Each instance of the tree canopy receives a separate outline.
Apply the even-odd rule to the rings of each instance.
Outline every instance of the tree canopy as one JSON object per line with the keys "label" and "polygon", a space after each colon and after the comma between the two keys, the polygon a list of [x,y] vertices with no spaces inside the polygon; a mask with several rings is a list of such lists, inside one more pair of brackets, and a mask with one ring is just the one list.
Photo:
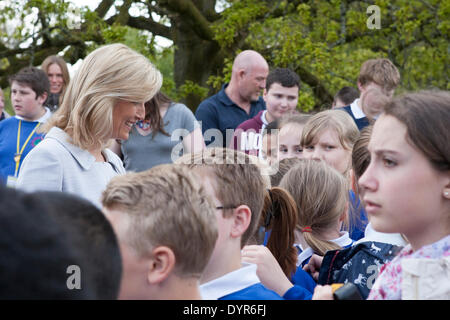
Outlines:
{"label": "tree canopy", "polygon": [[[435,0],[354,1],[350,0],[152,0],[98,0],[97,8],[78,7],[63,0],[9,0],[7,5],[0,5],[0,87],[8,87],[7,77],[27,65],[39,65],[48,55],[62,52],[66,61],[73,64],[98,46],[109,43],[122,42],[147,56],[164,74],[164,90],[173,98],[184,102],[194,111],[203,98],[218,91],[221,85],[229,79],[233,59],[238,52],[250,48],[261,53],[272,67],[289,67],[298,73],[302,81],[299,106],[303,111],[319,110],[330,106],[334,94],[343,86],[355,86],[361,64],[368,58],[388,57],[401,71],[401,84],[396,92],[429,88],[449,89],[449,66],[450,2]],[[157,45],[157,36],[172,40],[173,46],[162,51]],[[372,5],[376,5],[376,11],[367,10]]]}

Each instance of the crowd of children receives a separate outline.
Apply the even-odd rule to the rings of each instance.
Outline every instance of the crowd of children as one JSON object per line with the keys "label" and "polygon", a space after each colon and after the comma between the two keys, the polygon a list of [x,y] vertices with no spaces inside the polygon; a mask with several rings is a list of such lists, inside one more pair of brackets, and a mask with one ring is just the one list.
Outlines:
{"label": "crowd of children", "polygon": [[[114,44],[101,47],[89,54],[72,80],[51,73],[63,74],[63,66],[53,58],[42,70],[34,67],[26,68],[10,78],[12,104],[16,115],[0,121],[0,220],[7,230],[0,238],[0,297],[9,298],[219,300],[301,300],[342,298],[331,284],[347,283],[361,299],[450,299],[450,92],[433,90],[392,95],[401,78],[397,69],[388,59],[370,59],[362,65],[357,82],[359,93],[346,87],[336,95],[333,108],[310,115],[296,112],[301,79],[291,69],[277,68],[269,72],[264,58],[250,49],[236,57],[231,83],[201,105],[195,116],[180,107],[185,116],[173,115],[188,131],[180,143],[186,149],[183,155],[169,139],[165,114],[177,110],[169,100],[150,108],[149,102],[160,96],[161,74],[147,59],[124,45]],[[232,119],[207,119],[216,109],[232,118],[234,134],[229,145],[205,146],[206,137],[201,137],[198,114],[210,127],[226,134]],[[176,151],[166,151],[162,161],[152,157],[152,165],[144,163],[155,135]],[[83,269],[82,277],[70,284],[84,289],[71,292],[65,271]],[[139,163],[142,169],[125,169],[121,158],[106,147],[116,143],[115,152],[124,154],[128,164]],[[130,153],[126,143],[131,131],[143,140]],[[31,276],[23,278],[21,264],[36,265]],[[46,106],[49,95],[54,93],[54,111]],[[135,129],[134,124],[146,122],[150,129]],[[34,214],[37,222],[31,224],[25,214]],[[0,105],[3,109],[3,96],[0,90]],[[255,93],[263,89],[262,99]]]}

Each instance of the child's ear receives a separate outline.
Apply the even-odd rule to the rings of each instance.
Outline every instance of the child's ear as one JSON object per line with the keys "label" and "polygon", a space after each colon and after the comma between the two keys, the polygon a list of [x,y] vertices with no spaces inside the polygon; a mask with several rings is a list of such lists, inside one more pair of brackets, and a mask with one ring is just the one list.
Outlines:
{"label": "child's ear", "polygon": [[149,259],[150,263],[148,268],[147,277],[148,282],[153,285],[158,284],[162,282],[169,277],[173,270],[175,266],[176,261],[175,256],[172,250],[165,246],[160,246],[155,248],[152,252],[152,258]]}
{"label": "child's ear", "polygon": [[45,102],[48,96],[47,92],[42,93],[39,97],[38,95],[37,99],[38,103],[41,105],[43,105]]}
{"label": "child's ear", "polygon": [[263,93],[263,99],[266,103],[267,97],[267,92],[266,88],[264,88]]}
{"label": "child's ear", "polygon": [[364,86],[358,81],[357,80],[357,85],[358,89],[360,92],[360,94],[363,90],[364,92]]}
{"label": "child's ear", "polygon": [[233,222],[231,228],[230,234],[232,238],[236,238],[242,236],[248,228],[250,224],[252,216],[252,214],[250,208],[246,205],[241,205],[234,209],[233,216]]}
{"label": "child's ear", "polygon": [[447,179],[448,181],[444,188],[443,193],[444,198],[449,199],[450,199],[450,177]]}

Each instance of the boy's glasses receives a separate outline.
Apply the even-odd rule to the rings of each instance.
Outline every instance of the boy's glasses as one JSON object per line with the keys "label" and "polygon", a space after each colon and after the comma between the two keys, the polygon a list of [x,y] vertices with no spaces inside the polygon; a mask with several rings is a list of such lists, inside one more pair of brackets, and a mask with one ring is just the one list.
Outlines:
{"label": "boy's glasses", "polygon": [[222,210],[233,209],[237,208],[237,206],[218,206],[217,205],[216,210]]}

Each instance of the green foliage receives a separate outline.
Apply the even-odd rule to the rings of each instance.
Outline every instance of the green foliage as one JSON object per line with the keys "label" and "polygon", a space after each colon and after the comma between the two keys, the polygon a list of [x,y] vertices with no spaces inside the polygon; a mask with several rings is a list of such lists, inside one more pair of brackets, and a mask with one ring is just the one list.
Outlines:
{"label": "green foliage", "polygon": [[191,81],[187,80],[184,84],[179,87],[178,94],[178,99],[182,99],[185,98],[190,95],[194,95],[198,96],[202,100],[206,98],[208,94],[208,88],[203,87]]}
{"label": "green foliage", "polygon": [[[361,64],[367,59],[384,57],[390,59],[399,68],[401,75],[401,83],[396,92],[434,87],[444,89],[450,89],[448,74],[449,56],[450,2],[434,0],[425,1],[415,0],[379,1],[368,3],[364,1],[325,0],[303,1],[294,8],[289,1],[280,1],[277,10],[282,10],[282,14],[276,14],[276,9],[269,13],[263,10],[266,1],[250,1],[235,2],[224,12],[222,20],[215,25],[216,38],[225,47],[230,45],[231,40],[242,27],[249,30],[244,46],[261,52],[272,67],[288,67],[307,77],[310,82],[311,75],[332,95],[342,87],[350,85],[356,87],[356,81]],[[314,87],[303,82],[298,106],[300,110],[309,111],[313,108],[325,107],[323,97],[318,96]],[[380,9],[381,29],[369,29],[366,24],[370,15],[365,12],[370,4],[376,4]],[[228,71],[224,67],[222,77],[216,75],[210,78],[210,83],[216,88],[220,82],[224,82]],[[257,14],[264,13],[264,19]],[[251,8],[260,8],[260,12]]]}
{"label": "green foliage", "polygon": [[215,34],[215,39],[222,47],[226,47],[232,44],[238,33],[255,18],[268,11],[266,4],[264,2],[256,0],[244,0],[242,1],[234,2],[233,5],[222,12],[222,18],[219,24],[213,24],[211,28]]}
{"label": "green foliage", "polygon": [[14,115],[15,113],[15,112],[12,106],[10,96],[10,88],[4,88],[6,89],[2,90],[4,95],[4,100],[5,104],[4,108],[6,112],[10,115]]}
{"label": "green foliage", "polygon": [[[69,39],[73,44],[64,49],[66,58],[74,62],[102,44],[122,42],[149,58],[162,72],[164,79],[162,90],[175,100],[194,95],[205,97],[208,91],[206,84],[216,91],[230,79],[233,59],[242,49],[258,50],[266,59],[271,67],[289,67],[300,75],[302,83],[298,108],[304,111],[317,110],[328,105],[330,99],[342,86],[355,85],[361,64],[367,59],[385,57],[391,60],[400,69],[401,83],[396,92],[426,88],[450,89],[449,68],[450,1],[432,0],[379,0],[375,1],[321,0],[294,1],[288,0],[221,0],[219,4],[225,9],[218,14],[219,20],[210,20],[210,27],[214,34],[214,40],[210,41],[193,39],[192,48],[207,47],[214,41],[220,46],[220,52],[211,51],[211,61],[218,56],[223,63],[214,66],[215,70],[199,69],[195,79],[210,79],[205,83],[195,83],[183,74],[187,70],[174,70],[174,51],[181,47],[176,44],[180,35],[189,30],[172,30],[175,35],[174,46],[168,49],[159,48],[153,34],[146,30],[139,30],[116,24],[99,17],[85,6],[78,11],[84,27],[80,30],[71,30],[67,25],[72,18],[68,0],[9,0],[7,5],[0,4],[0,81],[5,84],[6,70],[22,59],[33,61],[36,55],[35,48],[43,42],[45,36],[54,40]],[[164,0],[148,2],[168,13],[159,20],[175,29],[182,16]],[[381,29],[368,29],[367,22],[369,15],[366,8],[374,3],[380,8]],[[134,15],[148,16],[147,5],[142,1],[133,0]],[[217,0],[201,0],[199,6],[213,7]],[[180,79],[188,80],[177,89],[175,85],[174,74]],[[14,49],[21,52],[7,55],[5,49]],[[123,2],[116,2],[116,10]],[[12,29],[11,21],[16,21]]]}
{"label": "green foliage", "polygon": [[209,77],[207,84],[209,85],[217,91],[221,89],[222,85],[229,82],[231,78],[232,65],[233,61],[229,58],[225,58],[223,66],[223,68],[221,71],[223,75],[224,76],[218,75],[214,75]]}

